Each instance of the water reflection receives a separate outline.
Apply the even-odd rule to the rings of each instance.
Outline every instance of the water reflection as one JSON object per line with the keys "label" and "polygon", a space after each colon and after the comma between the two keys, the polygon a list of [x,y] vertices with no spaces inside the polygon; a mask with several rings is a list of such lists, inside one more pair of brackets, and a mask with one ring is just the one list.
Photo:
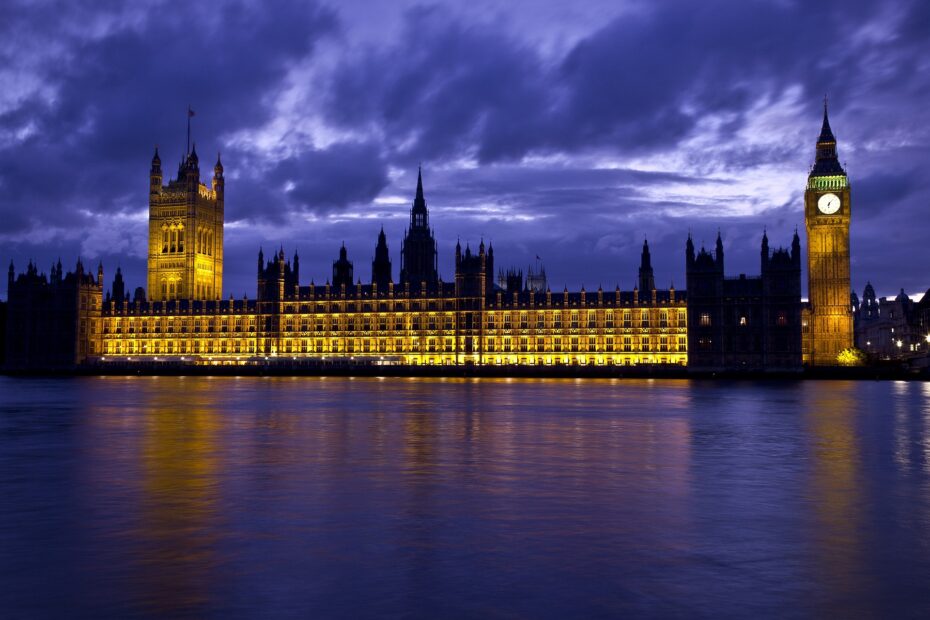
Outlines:
{"label": "water reflection", "polygon": [[[47,501],[51,489],[19,477],[0,478],[0,491],[24,500],[0,506],[0,543],[13,550],[26,548],[13,525],[30,514],[40,523],[69,513],[75,523],[62,534],[63,570],[80,584],[58,615],[80,609],[89,615],[358,617],[365,616],[448,616],[765,615],[788,608],[815,615],[910,610],[928,605],[928,596],[905,577],[930,573],[930,476],[927,467],[930,390],[926,384],[641,381],[250,378],[128,378],[43,383],[43,400],[23,396],[34,384],[18,383],[17,406],[68,410],[74,427],[41,434],[15,433],[29,418],[7,416],[0,446],[8,454],[42,453],[48,468],[75,472],[72,493]],[[30,589],[37,576],[18,576],[0,559],[2,574]],[[17,599],[18,616],[39,609],[36,597]],[[26,467],[19,455],[3,462],[9,472]],[[0,390],[0,404],[9,409],[11,391]]]}
{"label": "water reflection", "polygon": [[853,595],[865,591],[865,559],[860,547],[862,534],[860,495],[862,482],[859,478],[859,452],[856,428],[856,404],[853,398],[856,387],[853,382],[836,382],[829,390],[811,389],[810,404],[807,410],[812,462],[811,498],[817,519],[812,535],[818,569],[827,590],[823,611],[848,615],[861,610],[861,598]]}

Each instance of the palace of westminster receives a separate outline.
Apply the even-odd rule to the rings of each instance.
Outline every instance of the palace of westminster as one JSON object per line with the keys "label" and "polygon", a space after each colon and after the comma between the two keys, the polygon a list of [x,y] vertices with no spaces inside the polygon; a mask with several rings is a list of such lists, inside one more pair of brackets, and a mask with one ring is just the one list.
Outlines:
{"label": "palace of westminster", "polygon": [[119,268],[106,295],[102,265],[94,275],[78,263],[75,271],[64,273],[59,262],[47,277],[32,264],[18,276],[10,264],[4,360],[8,369],[50,369],[111,363],[254,364],[301,362],[418,365],[675,365],[698,369],[798,370],[804,365],[835,365],[839,352],[853,346],[849,248],[850,192],[847,176],[840,164],[826,110],[805,194],[805,218],[808,246],[809,303],[801,304],[801,242],[796,232],[789,248],[770,250],[766,235],[761,240],[759,277],[725,277],[723,244],[718,235],[714,251],[696,250],[689,235],[685,245],[687,290],[657,289],[647,243],[643,246],[637,286],[632,290],[550,291],[543,272],[496,271],[493,246],[455,247],[454,280],[445,282],[438,276],[437,249],[420,173],[401,250],[397,281],[383,228],[377,238],[369,281],[361,283],[343,246],[326,285],[301,284],[299,256],[287,257],[282,250],[267,257],[258,251],[256,298],[223,299],[224,168],[218,157],[209,184],[203,183],[195,146],[183,159],[174,178],[165,182],[157,148],[150,169],[147,289],[128,294]]}

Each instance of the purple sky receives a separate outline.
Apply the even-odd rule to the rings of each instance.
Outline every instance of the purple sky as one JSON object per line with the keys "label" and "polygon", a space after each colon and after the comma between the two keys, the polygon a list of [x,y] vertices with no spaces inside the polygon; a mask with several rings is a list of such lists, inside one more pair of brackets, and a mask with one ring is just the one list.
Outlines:
{"label": "purple sky", "polygon": [[31,257],[45,270],[58,255],[70,267],[79,253],[88,264],[103,260],[108,285],[120,264],[131,288],[145,283],[148,169],[154,145],[159,143],[165,172],[173,172],[184,149],[187,104],[196,109],[193,131],[206,178],[220,149],[227,176],[225,294],[254,296],[257,248],[300,250],[302,283],[326,281],[343,240],[362,280],[368,279],[377,232],[384,224],[397,278],[400,245],[415,187],[417,163],[423,162],[425,191],[439,245],[440,275],[451,280],[454,241],[492,240],[498,266],[524,266],[541,255],[552,287],[633,287],[643,238],[649,238],[658,284],[684,286],[684,243],[690,228],[698,246],[724,234],[728,274],[756,273],[763,226],[775,246],[788,244],[795,226],[803,232],[802,193],[820,127],[823,94],[830,93],[831,122],[853,186],[852,273],[856,292],[870,279],[880,294],[921,293],[930,287],[930,213],[930,1],[781,1],[765,2],[588,0],[580,3],[519,0],[434,3],[360,1],[148,2],[3,0],[0,11],[0,259],[22,269]]}

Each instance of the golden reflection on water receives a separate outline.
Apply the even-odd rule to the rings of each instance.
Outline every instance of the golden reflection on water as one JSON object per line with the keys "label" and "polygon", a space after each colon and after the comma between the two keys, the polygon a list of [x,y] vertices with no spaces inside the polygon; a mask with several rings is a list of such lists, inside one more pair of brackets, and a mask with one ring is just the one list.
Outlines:
{"label": "golden reflection on water", "polygon": [[132,498],[137,504],[120,508],[133,516],[125,531],[115,532],[130,547],[126,583],[134,590],[129,596],[151,612],[167,616],[184,613],[203,607],[210,600],[209,591],[216,564],[214,549],[222,518],[219,511],[219,480],[223,472],[218,453],[222,421],[214,405],[217,387],[211,379],[147,378],[100,379],[115,384],[130,382],[144,408],[130,407],[129,413],[118,403],[97,403],[91,414],[92,423],[98,427],[123,428],[125,437],[134,436],[139,440],[134,454],[126,454],[125,445],[105,442],[95,444],[96,460],[103,467],[123,466],[96,473],[102,484],[118,487],[110,501]]}
{"label": "golden reflection on water", "polygon": [[[829,609],[856,612],[843,601],[860,601],[869,589],[867,552],[863,548],[863,457],[856,411],[862,384],[809,382],[786,391],[783,415],[763,413],[771,388],[696,385],[690,382],[469,379],[181,378],[128,378],[100,379],[123,401],[96,402],[91,406],[92,434],[109,440],[92,444],[98,469],[120,464],[119,471],[95,471],[96,483],[115,486],[109,501],[129,501],[118,510],[134,515],[131,527],[117,533],[132,550],[128,568],[135,599],[162,616],[184,615],[214,605],[219,574],[243,569],[230,554],[256,536],[267,537],[261,544],[287,555],[275,542],[311,531],[315,542],[295,540],[296,545],[320,544],[334,567],[373,560],[354,548],[326,547],[327,535],[344,535],[340,520],[353,518],[352,527],[378,537],[367,542],[397,562],[398,588],[415,591],[444,569],[444,553],[474,546],[479,554],[534,543],[558,556],[592,548],[585,571],[610,571],[618,562],[634,567],[639,560],[656,565],[720,560],[727,568],[736,551],[716,552],[715,541],[700,538],[710,532],[744,543],[716,525],[741,516],[709,514],[706,497],[719,497],[750,515],[767,514],[765,504],[753,505],[757,485],[763,498],[805,495],[802,523],[809,546],[796,552],[812,559],[797,570],[812,571]],[[922,445],[924,464],[929,460],[930,384],[908,384],[892,409],[894,460],[900,465],[914,462],[907,446]],[[765,427],[784,434],[773,439],[788,448],[808,446],[808,462],[754,475],[752,468],[767,463],[752,452],[773,438],[756,435]],[[906,407],[919,393],[923,401],[921,436],[914,438],[913,415]],[[777,539],[759,547],[787,553],[777,534],[759,530],[758,535]],[[236,507],[246,511],[258,525],[237,522]],[[274,557],[258,557],[258,564],[278,562]],[[262,531],[266,521],[279,529]]]}
{"label": "golden reflection on water", "polygon": [[[855,382],[831,382],[826,385],[816,382],[806,384],[811,396],[807,407],[809,432],[811,440],[812,478],[810,499],[813,503],[818,524],[814,529],[814,548],[820,569],[818,576],[828,591],[827,599],[834,614],[868,588],[864,571],[866,564],[861,544],[862,528],[862,499],[859,466],[860,460],[856,424]],[[861,609],[850,608],[842,611],[861,614]]]}

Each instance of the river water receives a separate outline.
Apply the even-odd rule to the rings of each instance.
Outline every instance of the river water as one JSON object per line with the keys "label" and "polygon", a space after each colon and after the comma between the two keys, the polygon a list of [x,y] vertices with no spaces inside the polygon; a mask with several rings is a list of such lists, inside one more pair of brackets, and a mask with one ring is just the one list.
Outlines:
{"label": "river water", "polygon": [[0,379],[0,613],[2,617],[586,618],[603,617],[926,617],[930,612],[930,382],[715,382],[709,381],[133,377]]}

